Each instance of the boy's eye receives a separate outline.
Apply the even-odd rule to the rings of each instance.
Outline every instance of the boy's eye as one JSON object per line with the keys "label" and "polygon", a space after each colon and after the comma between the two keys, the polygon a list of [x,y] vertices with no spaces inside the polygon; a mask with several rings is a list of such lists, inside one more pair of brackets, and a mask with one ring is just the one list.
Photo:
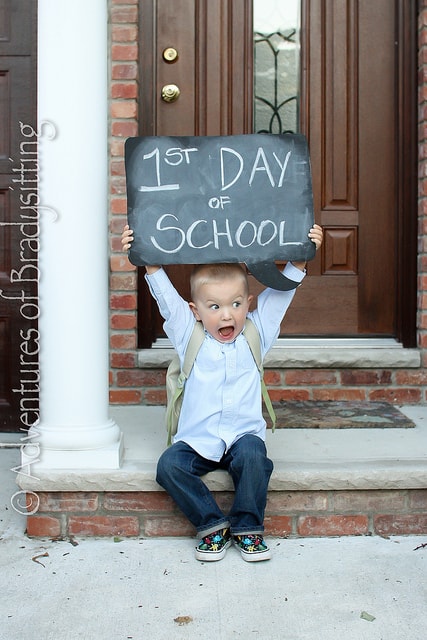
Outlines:
{"label": "boy's eye", "polygon": [[240,305],[241,303],[236,301],[236,302],[233,303],[233,308],[237,308],[241,306]]}
{"label": "boy's eye", "polygon": [[215,304],[213,304],[209,307],[213,310],[217,310],[219,309],[219,305]]}

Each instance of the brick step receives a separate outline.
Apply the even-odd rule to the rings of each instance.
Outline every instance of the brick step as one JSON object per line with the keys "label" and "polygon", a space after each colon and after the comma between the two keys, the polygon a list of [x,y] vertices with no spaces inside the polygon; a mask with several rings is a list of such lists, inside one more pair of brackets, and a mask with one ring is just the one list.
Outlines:
{"label": "brick step", "polygon": [[[269,493],[266,511],[265,526],[267,535],[283,537],[313,537],[363,535],[410,535],[427,533],[427,489],[419,490],[367,491],[273,491]],[[170,498],[163,491],[147,492],[43,492],[38,494],[39,506],[37,513],[27,518],[27,535],[37,537],[111,536],[128,537],[190,536],[195,534],[193,527],[180,513]],[[226,510],[232,504],[233,492],[214,492],[220,506]]]}
{"label": "brick step", "polygon": [[[267,447],[275,467],[270,483],[265,523],[267,534],[277,536],[401,535],[427,533],[427,407],[400,407],[417,425],[411,429],[281,429],[267,435]],[[159,407],[114,407],[110,415],[122,429],[124,437],[124,459],[120,469],[43,469],[43,459],[28,473],[18,475],[18,483],[35,505],[34,514],[28,517],[27,531],[30,536],[179,536],[195,534],[191,526],[155,481],[156,462],[165,446],[166,435],[163,424],[164,410]],[[231,478],[224,471],[217,471],[206,476],[206,483],[226,509],[232,498]]]}

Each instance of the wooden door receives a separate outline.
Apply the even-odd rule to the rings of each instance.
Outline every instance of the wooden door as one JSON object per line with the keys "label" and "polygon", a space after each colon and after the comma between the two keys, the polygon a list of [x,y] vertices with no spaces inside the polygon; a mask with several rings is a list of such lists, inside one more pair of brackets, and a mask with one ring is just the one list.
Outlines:
{"label": "wooden door", "polygon": [[[356,337],[361,336],[395,337],[407,346],[414,346],[416,301],[416,0],[327,0],[302,0],[300,130],[307,135],[311,156],[316,219],[325,229],[325,242],[321,253],[308,265],[309,276],[299,290],[282,327],[283,335]],[[253,48],[252,3],[245,0],[156,0],[141,1],[141,135],[215,135],[251,133],[253,104]],[[140,287],[140,347],[149,346],[161,332],[161,321],[143,283]],[[188,267],[172,267],[168,271],[183,295],[188,296]],[[162,86],[172,83],[178,85],[182,93],[175,103],[164,103],[161,98]],[[162,54],[170,46],[179,53],[174,62],[169,62]],[[260,285],[252,283],[253,292],[259,292]]]}
{"label": "wooden door", "polygon": [[0,431],[17,431],[21,428],[27,428],[38,416],[38,385],[39,369],[38,362],[37,305],[29,307],[25,304],[37,302],[37,237],[30,240],[28,236],[37,234],[38,224],[21,226],[29,217],[38,215],[34,210],[24,210],[25,206],[37,205],[36,198],[37,183],[29,180],[37,176],[36,136],[31,135],[36,119],[36,3],[32,0],[0,0],[0,360]]}

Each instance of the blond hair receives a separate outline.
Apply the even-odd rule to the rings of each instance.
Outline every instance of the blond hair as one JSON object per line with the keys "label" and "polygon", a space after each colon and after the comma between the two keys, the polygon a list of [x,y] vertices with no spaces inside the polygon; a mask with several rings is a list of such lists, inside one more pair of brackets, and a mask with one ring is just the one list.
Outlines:
{"label": "blond hair", "polygon": [[237,263],[219,263],[215,264],[210,264],[196,265],[190,277],[191,296],[193,300],[195,299],[197,290],[199,287],[205,284],[210,284],[214,282],[223,281],[227,279],[241,279],[245,290],[245,294],[248,295],[249,291],[249,286],[246,271]]}

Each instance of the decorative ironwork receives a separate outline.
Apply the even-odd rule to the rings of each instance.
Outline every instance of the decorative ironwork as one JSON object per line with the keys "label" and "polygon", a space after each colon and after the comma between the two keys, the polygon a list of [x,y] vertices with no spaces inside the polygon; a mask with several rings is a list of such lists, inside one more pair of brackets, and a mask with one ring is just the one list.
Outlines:
{"label": "decorative ironwork", "polygon": [[278,31],[268,34],[254,32],[255,72],[254,121],[256,133],[294,133],[298,131],[299,115],[299,45],[297,29],[292,29],[285,33]]}

